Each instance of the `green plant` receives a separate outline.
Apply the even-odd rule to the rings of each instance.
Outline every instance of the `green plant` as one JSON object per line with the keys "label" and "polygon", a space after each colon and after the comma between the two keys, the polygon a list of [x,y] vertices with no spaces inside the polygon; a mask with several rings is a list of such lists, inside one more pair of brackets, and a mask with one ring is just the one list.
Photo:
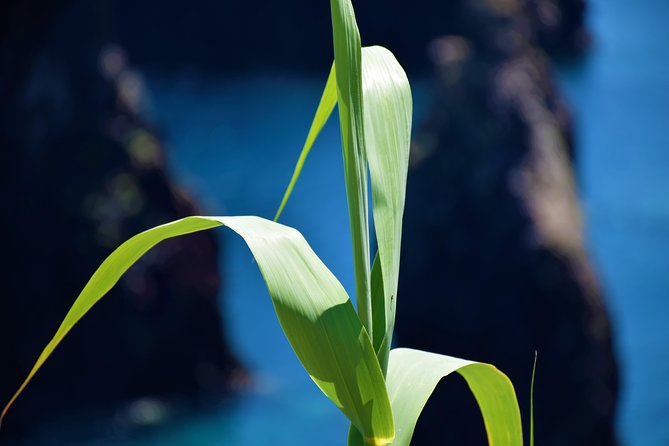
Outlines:
{"label": "green plant", "polygon": [[[522,445],[522,433],[519,409],[511,381],[493,366],[410,349],[391,349],[395,313],[402,225],[409,151],[412,108],[410,87],[405,73],[390,51],[381,47],[362,48],[351,0],[331,0],[335,60],[297,165],[275,220],[279,217],[300,174],[304,161],[321,129],[338,103],[356,282],[357,312],[343,287],[312,250],[297,230],[259,217],[189,217],[147,230],[126,241],[107,258],[90,279],[22,384],[2,412],[3,419],[11,405],[74,325],[112,288],[126,270],[153,246],[165,239],[224,225],[240,235],[253,253],[266,283],[281,325],[298,358],[317,386],[350,419],[349,445],[408,445],[422,408],[441,378],[455,371],[465,378],[479,405],[491,445]],[[371,181],[373,217],[378,249],[371,267],[368,203],[368,168]]]}

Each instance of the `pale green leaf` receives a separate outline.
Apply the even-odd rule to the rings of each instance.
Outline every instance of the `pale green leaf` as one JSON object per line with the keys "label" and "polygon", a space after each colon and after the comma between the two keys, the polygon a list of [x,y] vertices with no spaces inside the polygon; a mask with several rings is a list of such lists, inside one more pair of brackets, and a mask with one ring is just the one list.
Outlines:
{"label": "pale green leaf", "polygon": [[507,377],[492,365],[474,362],[442,355],[402,348],[391,351],[387,384],[396,424],[396,439],[393,444],[397,446],[408,446],[420,413],[437,384],[442,378],[454,372],[459,373],[467,382],[477,401],[482,414],[490,445],[503,446],[522,445],[522,431],[519,410],[513,386]]}
{"label": "pale green leaf", "polygon": [[225,225],[240,235],[250,248],[265,280],[280,323],[296,354],[311,377],[320,388],[367,438],[378,439],[377,443],[393,437],[392,415],[382,373],[370,340],[358,317],[352,304],[343,287],[312,250],[299,232],[292,228],[257,217],[189,217],[142,232],[126,241],[105,260],[90,279],[66,316],[57,332],[42,352],[26,379],[2,412],[2,417],[58,345],[73,327],[117,282],[126,270],[154,245],[168,238]]}
{"label": "pale green leaf", "polygon": [[303,147],[294,170],[293,174],[285,192],[281,203],[274,218],[274,222],[278,220],[289,198],[300,175],[307,157],[317,137],[330,116],[336,104],[337,98],[335,74],[335,69],[333,64],[330,72],[317,109]]}
{"label": "pale green leaf", "polygon": [[[453,372],[457,372],[466,380],[480,408],[487,433],[489,446],[522,446],[523,442],[520,414],[513,386],[507,377],[492,365],[465,360],[411,349],[399,348],[391,351],[387,384],[394,416],[396,436],[392,446],[409,446],[416,423],[426,403],[439,381]],[[360,433],[352,426],[349,432],[349,446],[359,446],[363,445]],[[435,444],[448,444],[448,432],[444,432],[444,439],[435,439]]]}
{"label": "pale green leaf", "polygon": [[[371,175],[374,219],[379,252],[374,265],[381,287],[375,289],[375,283],[371,284],[373,346],[379,352],[384,372],[394,325],[401,242],[402,220],[405,198],[412,116],[412,101],[410,87],[406,74],[391,52],[381,46],[362,48],[362,68],[364,123],[366,130],[364,136]],[[292,178],[275,219],[279,216],[301,171],[303,164],[316,136],[322,127],[337,99],[328,93],[334,76],[331,72],[308,137],[299,159]],[[372,283],[376,280],[372,270]],[[382,278],[381,269],[385,272]]]}
{"label": "pale green leaf", "polygon": [[530,446],[534,446],[534,387],[538,354],[535,350],[535,355],[532,372],[530,394],[530,434],[529,442]]}
{"label": "pale green leaf", "polygon": [[371,338],[373,334],[370,280],[370,259],[369,236],[367,159],[365,149],[361,62],[361,50],[360,37],[352,5],[350,0],[331,0],[331,5],[338,108],[339,112],[344,164],[344,173],[347,195],[353,252],[356,287],[356,299],[361,320]]}
{"label": "pale green leaf", "polygon": [[[384,298],[383,280],[381,264],[378,251],[377,250],[373,263],[371,274],[371,293],[373,305],[373,324],[378,330],[381,334],[385,327],[386,316]],[[392,342],[392,332],[387,332],[381,341],[373,342],[374,348],[376,351],[380,366],[385,377],[387,371],[391,340]]]}
{"label": "pale green leaf", "polygon": [[388,355],[394,324],[400,261],[401,238],[411,134],[412,114],[412,101],[410,85],[406,74],[391,52],[381,46],[363,47],[362,63],[365,139],[371,177],[373,214],[383,286],[382,293],[372,293],[373,325],[373,344],[381,358]]}

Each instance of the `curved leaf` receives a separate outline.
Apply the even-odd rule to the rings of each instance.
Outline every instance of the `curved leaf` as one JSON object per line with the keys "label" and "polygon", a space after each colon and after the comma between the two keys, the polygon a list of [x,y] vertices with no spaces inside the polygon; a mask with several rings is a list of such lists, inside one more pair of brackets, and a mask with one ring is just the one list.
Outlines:
{"label": "curved leaf", "polygon": [[[390,351],[390,364],[387,381],[395,422],[396,436],[392,446],[409,446],[416,423],[428,399],[441,379],[455,371],[465,378],[480,408],[487,433],[489,445],[500,446],[519,446],[523,444],[520,414],[513,386],[507,377],[492,365],[465,360],[411,349],[401,348]],[[359,446],[363,444],[360,434],[353,426],[349,432],[349,446]]]}
{"label": "curved leaf", "polygon": [[188,217],[143,232],[126,241],[107,258],[93,275],[72,306],[52,340],[48,343],[25,380],[2,412],[2,417],[58,345],[73,327],[116,283],[127,269],[157,243],[168,238],[225,225],[240,235],[250,248],[265,280],[278,317],[288,339],[307,372],[319,387],[367,438],[386,439],[393,436],[392,414],[382,374],[369,338],[356,314],[355,310],[343,287],[312,250],[297,230],[257,217]]}

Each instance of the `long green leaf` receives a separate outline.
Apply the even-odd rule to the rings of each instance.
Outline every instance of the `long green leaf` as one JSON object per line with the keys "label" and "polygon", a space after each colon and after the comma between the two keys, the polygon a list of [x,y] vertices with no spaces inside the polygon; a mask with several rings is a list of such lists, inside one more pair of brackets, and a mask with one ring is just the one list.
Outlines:
{"label": "long green leaf", "polygon": [[333,64],[314,117],[305,142],[299,157],[290,181],[284,194],[283,198],[275,216],[273,221],[278,221],[281,214],[291,195],[295,185],[300,175],[307,157],[317,137],[330,116],[336,104],[337,96],[335,74],[335,69]]}
{"label": "long green leaf", "polygon": [[365,147],[362,83],[361,50],[360,37],[352,5],[350,0],[331,0],[331,5],[338,108],[339,112],[344,163],[344,173],[347,195],[353,249],[354,269],[356,284],[356,297],[360,318],[371,338],[373,334],[370,277],[370,265],[367,161]]}
{"label": "long green leaf", "polygon": [[[378,250],[373,261],[371,273],[371,291],[372,301],[375,305],[373,308],[373,323],[379,333],[383,332],[385,325],[385,319],[386,315],[384,301],[384,287],[382,270]],[[387,372],[390,349],[390,345],[392,341],[392,332],[388,332],[380,342],[372,342],[376,351],[380,366],[385,377]]]}
{"label": "long green leaf", "polygon": [[382,374],[369,338],[358,317],[352,304],[343,287],[312,250],[299,232],[292,228],[257,217],[189,217],[142,232],[126,241],[105,260],[90,279],[66,316],[57,332],[42,352],[25,380],[2,412],[2,417],[58,345],[73,327],[117,282],[125,271],[145,253],[162,240],[223,225],[229,227],[243,238],[252,252],[265,280],[279,320],[288,339],[307,372],[319,387],[369,440],[369,444],[383,444],[393,437],[393,423],[389,401]]}
{"label": "long green leaf", "polygon": [[412,123],[412,101],[410,85],[406,74],[391,52],[380,46],[362,48],[362,70],[366,150],[371,175],[373,214],[383,286],[382,293],[372,293],[373,329],[373,344],[381,359],[387,357],[393,334],[399,272],[402,228]]}
{"label": "long green leaf", "polygon": [[534,389],[536,370],[538,355],[537,351],[535,351],[535,355],[532,372],[530,394],[530,422],[529,445],[534,446]]}
{"label": "long green leaf", "polygon": [[[400,255],[401,236],[409,153],[412,116],[412,102],[410,86],[406,74],[391,52],[381,46],[362,48],[362,76],[366,150],[371,174],[374,220],[379,249],[371,275],[371,291],[373,346],[378,351],[384,375],[394,326]],[[305,160],[315,140],[336,102],[336,97],[332,92],[334,71],[330,75],[310,131],[275,219],[280,215],[301,172]],[[388,272],[381,275],[381,269]]]}

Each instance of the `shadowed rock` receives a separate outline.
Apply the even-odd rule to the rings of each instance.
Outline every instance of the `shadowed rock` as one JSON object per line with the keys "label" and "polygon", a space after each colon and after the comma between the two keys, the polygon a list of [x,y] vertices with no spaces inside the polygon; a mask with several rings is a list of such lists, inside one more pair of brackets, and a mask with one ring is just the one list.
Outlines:
{"label": "shadowed rock", "polygon": [[[613,421],[617,390],[617,368],[611,344],[611,333],[598,282],[584,246],[582,219],[571,162],[573,151],[569,114],[553,83],[549,63],[536,43],[536,35],[526,14],[509,2],[477,2],[465,12],[467,33],[437,39],[430,48],[436,65],[435,96],[431,111],[414,141],[408,186],[398,306],[397,341],[401,345],[492,363],[510,376],[515,386],[528,428],[530,378],[535,349],[539,354],[535,395],[536,441],[543,445],[615,445]],[[462,381],[450,377],[430,402],[414,436],[414,444],[427,445],[442,437],[457,445],[485,445],[485,434],[475,402]]]}
{"label": "shadowed rock", "polygon": [[[3,406],[17,388],[92,273],[113,248],[140,231],[184,216],[201,213],[193,200],[171,180],[157,133],[142,119],[142,79],[126,66],[124,52],[117,48],[102,49],[106,34],[91,17],[91,5],[65,9],[55,2],[41,9],[34,4],[30,16],[18,3],[9,8],[20,25],[3,28],[0,73],[3,87],[0,111],[0,149],[3,214],[0,289],[0,397]],[[32,429],[57,414],[131,400],[143,396],[189,396],[226,394],[243,374],[225,339],[219,304],[219,244],[214,233],[202,233],[164,242],[142,259],[67,337],[9,413],[2,434]]]}
{"label": "shadowed rock", "polygon": [[[99,27],[127,50],[133,62],[144,68],[181,71],[187,69],[226,71],[275,68],[293,70],[309,70],[325,74],[332,63],[330,0],[292,0],[259,2],[235,0],[192,0],[188,2],[151,0],[104,0],[88,8],[88,16],[77,17],[75,25],[82,26],[94,16]],[[439,35],[472,32],[468,15],[475,8],[507,10],[515,3],[508,0],[427,0],[419,2],[409,2],[402,0],[366,0],[353,2],[364,45],[379,44],[391,49],[403,66],[410,71],[429,70],[430,66],[425,50],[429,42]],[[527,25],[537,32],[540,44],[552,53],[560,54],[580,52],[587,46],[588,38],[583,25],[585,0],[526,0],[521,7],[534,19]],[[75,0],[29,0],[34,4],[76,4]],[[35,6],[28,6],[26,11],[35,11]]]}

